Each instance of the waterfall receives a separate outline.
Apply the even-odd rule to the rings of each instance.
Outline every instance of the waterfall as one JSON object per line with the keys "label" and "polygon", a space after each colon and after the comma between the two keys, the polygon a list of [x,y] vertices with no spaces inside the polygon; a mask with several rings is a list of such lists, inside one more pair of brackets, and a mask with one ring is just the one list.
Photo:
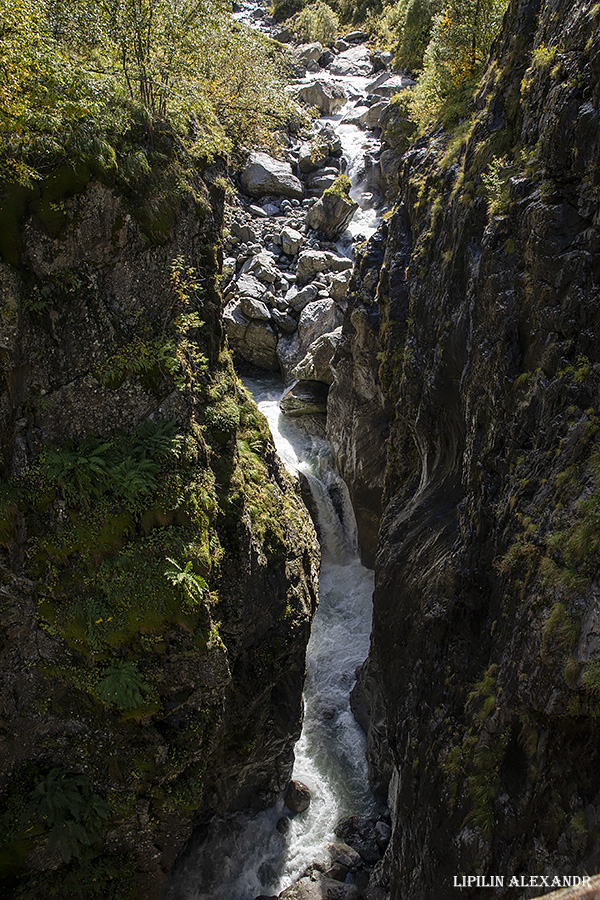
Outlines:
{"label": "waterfall", "polygon": [[308,865],[323,858],[327,843],[335,839],[333,829],[337,821],[346,814],[367,815],[374,811],[375,801],[368,788],[365,737],[350,711],[349,694],[355,679],[355,672],[368,653],[374,573],[364,568],[359,560],[355,521],[346,485],[336,473],[326,439],[309,435],[299,424],[281,417],[278,406],[283,387],[275,377],[244,379],[260,409],[266,415],[281,459],[289,472],[303,472],[310,485],[319,519],[323,557],[320,580],[320,601],[307,650],[307,675],[304,694],[305,716],[301,738],[296,746],[294,776],[310,787],[313,800],[307,811],[292,818],[281,802],[273,808],[258,814],[246,813],[225,817],[197,836],[196,846],[179,867],[167,893],[168,900],[252,900],[259,895],[276,895],[300,876]]}

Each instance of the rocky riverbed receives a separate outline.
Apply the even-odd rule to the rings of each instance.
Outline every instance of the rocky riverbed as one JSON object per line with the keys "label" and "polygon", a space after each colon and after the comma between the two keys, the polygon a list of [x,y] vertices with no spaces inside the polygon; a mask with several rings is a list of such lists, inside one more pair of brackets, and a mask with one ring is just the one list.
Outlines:
{"label": "rocky riverbed", "polygon": [[[239,190],[227,213],[224,270],[224,320],[229,342],[240,362],[269,371],[280,371],[289,389],[280,406],[288,416],[325,413],[329,387],[334,379],[330,363],[340,340],[355,247],[374,233],[396,185],[387,142],[403,117],[392,98],[414,85],[410,78],[390,71],[391,54],[369,50],[362,32],[351,32],[328,49],[317,42],[294,47],[291,51],[296,78],[288,91],[303,109],[316,110],[318,118],[283,150],[283,159],[275,159],[264,153],[252,153],[239,176]],[[281,41],[290,41],[292,36],[273,21],[262,4],[246,5],[236,16]],[[344,190],[343,174],[350,180],[350,194]]]}

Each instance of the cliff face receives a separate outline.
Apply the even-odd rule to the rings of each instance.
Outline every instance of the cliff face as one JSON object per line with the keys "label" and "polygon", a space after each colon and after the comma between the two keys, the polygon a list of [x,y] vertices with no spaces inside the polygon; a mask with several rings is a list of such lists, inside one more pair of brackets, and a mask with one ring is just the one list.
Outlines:
{"label": "cliff face", "polygon": [[0,506],[1,689],[0,792],[2,797],[0,871],[5,897],[158,897],[167,872],[190,833],[192,820],[228,810],[271,804],[290,778],[294,743],[300,732],[305,647],[316,600],[319,553],[313,527],[296,490],[277,461],[266,422],[240,387],[222,342],[219,284],[222,193],[216,173],[206,172],[203,179],[165,134],[149,153],[150,167],[132,189],[86,170],[61,170],[30,191],[18,189],[6,198],[0,281],[2,295],[0,399],[3,479]]}
{"label": "cliff face", "polygon": [[[598,584],[600,474],[598,449],[600,180],[598,115],[600,106],[600,8],[590,2],[512,0],[473,117],[448,135],[441,130],[418,143],[401,161],[399,203],[391,221],[375,299],[355,293],[339,360],[360,370],[363,340],[351,322],[368,315],[381,362],[377,379],[392,414],[377,561],[372,646],[353,698],[357,713],[369,729],[369,758],[374,784],[388,789],[394,828],[382,876],[394,898],[453,897],[452,875],[597,871],[599,865],[597,835],[600,822]],[[352,445],[351,433],[337,439]]]}

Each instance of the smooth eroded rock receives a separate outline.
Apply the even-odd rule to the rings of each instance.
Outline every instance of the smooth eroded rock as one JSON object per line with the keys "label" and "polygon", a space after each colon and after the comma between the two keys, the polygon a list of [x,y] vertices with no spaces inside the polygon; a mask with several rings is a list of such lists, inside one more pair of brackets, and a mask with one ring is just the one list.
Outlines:
{"label": "smooth eroded rock", "polygon": [[[284,803],[291,812],[296,813],[300,813],[306,810],[310,804],[311,798],[310,790],[303,782],[296,780],[292,780],[289,784],[284,797]],[[304,394],[309,397],[309,389],[307,389]],[[300,414],[302,413],[292,413],[288,412],[287,414]],[[291,406],[294,407],[294,402],[291,402]]]}
{"label": "smooth eroded rock", "polygon": [[259,197],[270,194],[297,199],[302,199],[304,195],[302,184],[293,174],[290,164],[273,158],[262,152],[253,152],[240,176],[240,181],[243,191],[253,197]]}
{"label": "smooth eroded rock", "polygon": [[332,115],[344,106],[347,100],[347,95],[345,90],[338,82],[318,80],[306,85],[303,85],[296,89],[294,94],[295,98],[309,106],[316,106],[323,115]]}

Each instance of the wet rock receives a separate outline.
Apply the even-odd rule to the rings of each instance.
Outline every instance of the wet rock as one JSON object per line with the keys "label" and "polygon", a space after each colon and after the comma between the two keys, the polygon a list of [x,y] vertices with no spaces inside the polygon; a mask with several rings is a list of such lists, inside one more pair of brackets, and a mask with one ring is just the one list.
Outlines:
{"label": "wet rock", "polygon": [[366,46],[362,45],[356,47],[351,47],[347,50],[339,54],[331,64],[329,70],[333,75],[344,76],[357,76],[362,75],[364,76],[372,74],[372,64],[370,58],[369,52]]}
{"label": "wet rock", "polygon": [[[314,381],[302,381],[295,385],[284,394],[280,402],[280,408],[282,413],[290,417],[298,417],[306,415],[326,414],[328,386],[322,383]],[[308,803],[302,809],[292,810],[299,812],[308,807]],[[287,793],[285,802],[289,807]]]}
{"label": "wet rock", "polygon": [[370,108],[368,105],[360,104],[347,111],[342,120],[342,124],[349,124],[361,128],[365,128]]}
{"label": "wet rock", "polygon": [[362,864],[362,860],[357,851],[345,843],[338,842],[328,844],[328,849],[332,862],[339,863],[347,867],[349,871],[355,870]]}
{"label": "wet rock", "polygon": [[401,162],[401,157],[396,150],[390,149],[382,152],[379,161],[380,172],[385,191],[390,194],[395,194],[398,189],[399,174]]}
{"label": "wet rock", "polygon": [[262,152],[253,152],[241,174],[240,181],[243,190],[251,196],[258,197],[271,194],[302,199],[304,194],[301,182],[293,175],[290,164],[273,158]]}
{"label": "wet rock", "polygon": [[311,797],[309,788],[302,781],[292,780],[288,786],[284,798],[284,803],[290,811],[297,814],[306,810],[310,804]]}
{"label": "wet rock", "polygon": [[279,895],[279,900],[360,900],[360,891],[355,885],[345,884],[328,878],[320,872],[315,872],[312,876],[303,878],[288,888]]}
{"label": "wet rock", "polygon": [[344,106],[347,100],[347,95],[345,89],[338,83],[318,80],[306,85],[302,85],[295,90],[294,95],[296,99],[310,106],[316,106],[323,115],[332,115]]}
{"label": "wet rock", "polygon": [[304,241],[304,237],[301,233],[290,227],[284,227],[281,232],[281,247],[284,253],[289,256],[295,256],[299,251]]}
{"label": "wet rock", "polygon": [[360,822],[359,817],[355,815],[351,815],[340,820],[336,825],[334,829],[334,834],[343,841],[347,841],[351,836],[357,833],[360,827]]}
{"label": "wet rock", "polygon": [[268,321],[272,318],[268,308],[265,303],[247,296],[240,297],[240,307],[243,314],[248,318],[253,320]]}
{"label": "wet rock", "polygon": [[335,58],[334,54],[330,49],[326,49],[322,54],[318,61],[320,68],[327,68]]}
{"label": "wet rock", "polygon": [[390,841],[391,833],[390,825],[382,821],[378,821],[375,825],[375,838],[378,845],[383,852]]}
{"label": "wet rock", "polygon": [[349,44],[356,43],[361,43],[366,41],[369,39],[369,35],[365,32],[356,30],[351,32],[350,32],[343,36],[343,40]]}
{"label": "wet rock", "polygon": [[291,820],[287,816],[283,816],[277,821],[276,828],[277,832],[281,834],[286,834],[289,830],[291,826]]}
{"label": "wet rock", "polygon": [[332,240],[338,237],[345,231],[359,205],[346,196],[336,193],[330,193],[323,196],[307,211],[306,222],[308,226],[320,232],[327,238]]}
{"label": "wet rock", "polygon": [[328,385],[333,384],[333,373],[331,367],[331,361],[341,338],[341,326],[332,332],[320,335],[310,346],[305,356],[292,372],[293,377],[299,380],[313,380],[322,382]]}

